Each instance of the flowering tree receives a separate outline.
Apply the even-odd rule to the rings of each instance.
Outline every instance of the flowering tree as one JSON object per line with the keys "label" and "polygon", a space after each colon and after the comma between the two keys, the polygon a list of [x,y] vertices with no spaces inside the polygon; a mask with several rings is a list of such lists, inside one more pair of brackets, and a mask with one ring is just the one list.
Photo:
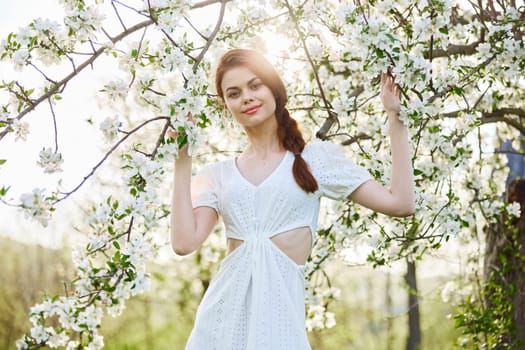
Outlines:
{"label": "flowering tree", "polygon": [[[266,53],[282,74],[290,96],[289,108],[298,119],[307,138],[329,139],[347,146],[350,157],[370,170],[379,181],[389,183],[389,151],[385,121],[378,97],[378,76],[391,66],[404,95],[401,117],[410,130],[414,152],[414,175],[418,186],[417,213],[409,219],[391,219],[347,203],[325,202],[325,214],[308,267],[308,329],[333,325],[334,321],[325,304],[338,293],[317,273],[330,258],[349,260],[353,246],[368,246],[368,261],[377,266],[402,258],[415,259],[447,242],[450,237],[470,237],[479,225],[496,218],[502,210],[516,216],[520,206],[505,204],[500,197],[506,172],[496,151],[501,138],[518,141],[525,133],[524,119],[525,27],[525,5],[512,0],[487,1],[465,4],[448,0],[355,2],[342,5],[336,0],[206,1],[160,0],[60,0],[65,12],[62,23],[39,18],[6,37],[0,45],[0,59],[19,71],[35,73],[38,79],[1,81],[0,142],[30,140],[29,128],[34,110],[46,111],[51,115],[55,131],[54,147],[43,147],[36,159],[45,174],[60,172],[63,158],[56,130],[60,120],[54,111],[70,83],[102,61],[119,68],[96,88],[106,100],[113,116],[90,121],[97,124],[108,145],[105,154],[74,188],[30,188],[17,199],[10,195],[10,184],[0,184],[0,198],[5,205],[18,206],[27,217],[47,225],[55,209],[89,182],[113,155],[118,155],[121,182],[102,202],[93,204],[84,242],[75,249],[73,257],[77,273],[65,295],[46,298],[30,310],[31,330],[18,341],[18,348],[63,347],[70,349],[98,349],[104,345],[98,330],[105,312],[115,316],[122,312],[127,299],[147,289],[150,277],[145,267],[160,248],[154,234],[167,225],[168,197],[164,195],[173,159],[181,146],[188,144],[200,163],[217,160],[243,147],[237,129],[224,117],[211,86],[214,63],[221,52],[230,47],[253,47]],[[222,253],[213,236],[197,256],[203,266],[213,264]],[[170,139],[166,133],[170,125],[180,132],[177,140]],[[9,167],[8,159],[1,159],[0,166]],[[191,111],[195,125],[185,118]]]}

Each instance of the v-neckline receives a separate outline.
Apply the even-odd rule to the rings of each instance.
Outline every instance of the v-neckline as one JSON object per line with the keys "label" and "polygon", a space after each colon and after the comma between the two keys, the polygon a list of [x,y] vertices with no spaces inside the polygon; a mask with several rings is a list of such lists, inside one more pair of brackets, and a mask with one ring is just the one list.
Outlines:
{"label": "v-neckline", "polygon": [[249,185],[254,188],[259,188],[265,184],[273,175],[279,171],[279,170],[283,165],[284,164],[289,152],[287,149],[276,167],[258,184],[257,185],[248,180],[241,172],[238,167],[237,164],[237,157],[232,159],[233,166],[234,170],[241,179]]}

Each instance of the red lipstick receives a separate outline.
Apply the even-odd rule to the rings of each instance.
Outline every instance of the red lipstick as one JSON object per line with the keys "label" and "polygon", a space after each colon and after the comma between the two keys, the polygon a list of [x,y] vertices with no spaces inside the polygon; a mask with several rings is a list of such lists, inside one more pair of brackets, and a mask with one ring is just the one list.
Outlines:
{"label": "red lipstick", "polygon": [[254,114],[259,110],[261,106],[255,106],[251,108],[244,111],[243,113],[250,115]]}

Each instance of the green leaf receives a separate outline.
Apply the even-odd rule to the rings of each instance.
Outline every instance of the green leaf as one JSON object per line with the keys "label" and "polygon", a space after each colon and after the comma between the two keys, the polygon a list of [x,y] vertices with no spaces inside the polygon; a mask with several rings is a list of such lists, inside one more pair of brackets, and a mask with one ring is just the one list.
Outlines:
{"label": "green leaf", "polygon": [[380,58],[384,58],[385,56],[384,52],[382,52],[384,51],[378,48],[377,49],[376,47],[375,52],[379,59]]}
{"label": "green leaf", "polygon": [[6,194],[10,187],[7,187],[3,186],[0,190],[0,196],[2,196],[6,195]]}
{"label": "green leaf", "polygon": [[5,159],[0,159],[0,165],[1,165],[5,164],[7,160]]}

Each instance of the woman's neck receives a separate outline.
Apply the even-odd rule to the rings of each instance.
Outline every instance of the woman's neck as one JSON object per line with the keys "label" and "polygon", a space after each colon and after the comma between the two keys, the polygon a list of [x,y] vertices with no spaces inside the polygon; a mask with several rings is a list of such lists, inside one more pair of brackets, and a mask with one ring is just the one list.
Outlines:
{"label": "woman's neck", "polygon": [[277,124],[275,120],[275,123],[268,123],[255,128],[245,129],[250,142],[244,153],[248,155],[263,159],[267,157],[268,155],[284,151],[277,134]]}

